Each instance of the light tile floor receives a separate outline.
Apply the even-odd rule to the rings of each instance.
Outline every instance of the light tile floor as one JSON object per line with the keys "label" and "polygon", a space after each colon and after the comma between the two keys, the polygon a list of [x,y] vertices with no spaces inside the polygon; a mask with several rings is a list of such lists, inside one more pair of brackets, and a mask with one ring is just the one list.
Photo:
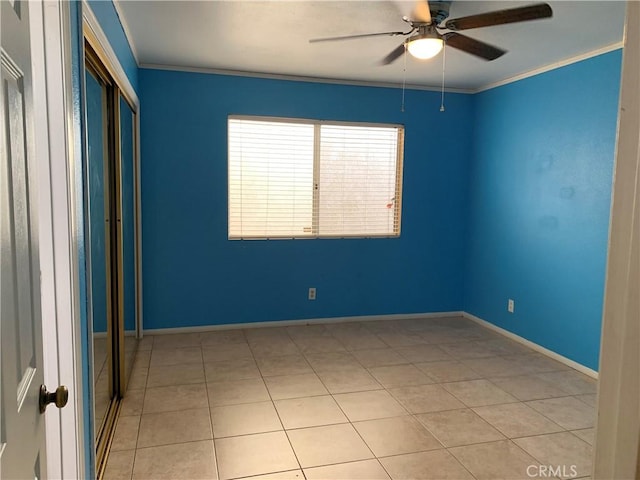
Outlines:
{"label": "light tile floor", "polygon": [[105,479],[318,479],[494,479],[530,478],[542,466],[560,468],[564,478],[589,476],[591,464],[596,385],[592,379],[463,318],[435,318],[400,321],[385,321],[247,329],[145,337],[141,342],[126,398],[123,403],[105,473]]}

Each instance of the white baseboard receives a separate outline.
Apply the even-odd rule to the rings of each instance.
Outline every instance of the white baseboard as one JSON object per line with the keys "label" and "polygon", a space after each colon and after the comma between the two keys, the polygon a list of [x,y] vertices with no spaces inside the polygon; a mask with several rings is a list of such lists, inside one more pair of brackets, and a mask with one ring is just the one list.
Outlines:
{"label": "white baseboard", "polygon": [[287,326],[342,323],[366,321],[403,320],[424,318],[455,317],[463,317],[463,311],[450,311],[445,312],[420,313],[404,314],[373,315],[363,316],[336,317],[309,319],[290,320],[255,322],[231,324],[210,325],[189,327],[166,328],[156,329],[144,329],[144,335],[158,335],[182,333],[193,333],[244,328],[255,328]]}
{"label": "white baseboard", "polygon": [[360,321],[394,321],[424,318],[437,318],[464,317],[478,324],[526,346],[593,378],[598,379],[598,372],[504,329],[464,311],[441,312],[356,316],[307,319],[272,321],[211,325],[153,329],[147,329],[143,330],[143,335],[158,335],[188,333],[194,333],[245,328],[260,328],[305,325],[344,323]]}
{"label": "white baseboard", "polygon": [[[94,338],[106,338],[107,336],[107,332],[94,332],[93,335]],[[124,333],[125,337],[131,336],[135,336],[137,331],[133,330],[126,330]]]}
{"label": "white baseboard", "polygon": [[598,377],[598,372],[581,364],[559,354],[504,329],[482,319],[467,312],[463,312],[464,317],[477,323],[508,338],[524,345],[557,361],[566,365],[592,378],[597,379]]}

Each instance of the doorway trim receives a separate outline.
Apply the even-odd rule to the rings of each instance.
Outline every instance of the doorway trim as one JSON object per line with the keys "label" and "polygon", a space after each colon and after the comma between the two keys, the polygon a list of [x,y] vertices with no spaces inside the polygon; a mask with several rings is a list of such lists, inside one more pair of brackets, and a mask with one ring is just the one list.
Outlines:
{"label": "doorway trim", "polygon": [[593,479],[631,479],[640,476],[640,401],[638,397],[640,357],[638,346],[640,339],[640,327],[637,322],[640,315],[640,218],[640,101],[637,88],[640,77],[640,3],[628,0],[626,19],[616,159],[615,165],[604,310],[601,343],[600,378],[598,396],[598,410]]}
{"label": "doorway trim", "polygon": [[35,97],[36,104],[48,105],[46,109],[38,109],[35,116],[36,146],[38,167],[37,180],[39,185],[38,208],[40,214],[38,218],[41,280],[41,306],[43,317],[43,350],[45,383],[52,387],[63,384],[69,386],[69,401],[65,409],[48,409],[45,414],[46,470],[49,478],[82,478],[85,474],[84,409],[80,289],[79,273],[81,267],[79,259],[76,212],[73,207],[76,196],[75,171],[81,158],[75,148],[73,114],[71,31],[71,14],[68,2],[37,2],[30,4],[32,54],[36,64],[44,65],[44,70],[34,69],[34,81],[45,85],[46,97]]}

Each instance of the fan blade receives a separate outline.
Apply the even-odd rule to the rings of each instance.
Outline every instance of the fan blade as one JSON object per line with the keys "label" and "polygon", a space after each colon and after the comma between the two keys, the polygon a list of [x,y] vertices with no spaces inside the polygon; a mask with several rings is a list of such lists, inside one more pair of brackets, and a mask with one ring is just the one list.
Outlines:
{"label": "fan blade", "polygon": [[451,32],[443,35],[447,46],[455,48],[484,59],[488,61],[495,60],[507,52],[491,45],[474,39],[460,34]]}
{"label": "fan blade", "polygon": [[382,60],[382,64],[387,65],[393,62],[402,55],[405,51],[405,43],[403,42],[391,52]]}
{"label": "fan blade", "polygon": [[545,3],[541,3],[522,7],[502,10],[448,20],[440,27],[456,31],[496,25],[512,23],[533,20],[552,17],[553,12],[550,6]]}
{"label": "fan blade", "polygon": [[427,0],[417,0],[413,9],[411,19],[422,23],[431,24],[432,20],[431,15],[430,8],[429,4]]}
{"label": "fan blade", "polygon": [[337,41],[364,38],[380,36],[392,36],[405,35],[412,32],[408,32],[408,33],[396,31],[397,32],[386,32],[365,34],[361,34],[344,36],[330,37],[311,39],[310,38],[309,43],[314,43],[332,41]]}

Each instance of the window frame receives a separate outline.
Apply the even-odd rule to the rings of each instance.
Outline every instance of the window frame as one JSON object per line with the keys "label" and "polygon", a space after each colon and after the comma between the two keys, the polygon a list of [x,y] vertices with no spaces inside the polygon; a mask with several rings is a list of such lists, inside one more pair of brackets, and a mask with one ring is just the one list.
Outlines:
{"label": "window frame", "polygon": [[[304,240],[386,238],[391,239],[400,237],[401,230],[404,164],[404,148],[405,126],[401,124],[366,122],[338,121],[296,117],[281,117],[254,115],[229,114],[227,118],[227,239],[231,241],[246,240]],[[231,120],[241,120],[260,122],[314,125],[312,207],[312,230],[310,234],[301,236],[291,235],[264,235],[260,236],[242,235],[231,235],[229,227],[231,223],[230,192],[230,133],[229,128]],[[319,185],[320,173],[321,129],[322,125],[353,127],[386,128],[392,128],[397,130],[395,182],[395,195],[394,204],[396,224],[395,232],[386,234],[355,234],[323,235],[319,233],[320,205],[320,192]]]}

